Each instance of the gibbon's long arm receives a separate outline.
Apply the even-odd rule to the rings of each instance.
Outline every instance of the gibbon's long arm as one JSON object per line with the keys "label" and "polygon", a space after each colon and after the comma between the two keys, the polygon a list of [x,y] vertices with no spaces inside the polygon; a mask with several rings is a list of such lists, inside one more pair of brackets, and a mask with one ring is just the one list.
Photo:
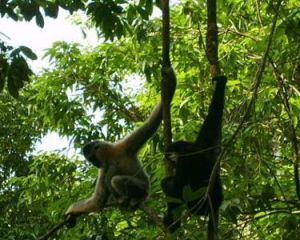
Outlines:
{"label": "gibbon's long arm", "polygon": [[[162,120],[162,102],[160,101],[153,110],[148,118],[144,123],[144,124],[122,140],[121,141],[130,153],[136,153],[145,143],[156,131]],[[163,67],[162,71],[162,75],[166,75],[167,76],[167,80],[164,87],[165,87],[169,90],[168,93],[167,99],[163,100],[171,102],[172,99],[176,88],[176,77],[172,67]]]}
{"label": "gibbon's long arm", "polygon": [[156,106],[148,118],[144,123],[144,124],[135,130],[129,135],[122,140],[121,141],[129,152],[132,153],[136,153],[145,143],[156,131],[161,122],[162,118],[162,104],[161,102],[156,105]]}
{"label": "gibbon's long arm", "polygon": [[109,192],[105,185],[105,175],[104,171],[99,170],[99,176],[97,180],[96,186],[93,194],[90,198],[82,200],[79,201],[70,206],[68,210],[66,211],[66,215],[71,214],[77,216],[86,213],[95,212],[100,210],[104,208],[109,196]]}
{"label": "gibbon's long arm", "polygon": [[225,88],[227,80],[228,79],[224,76],[214,77],[213,81],[216,81],[216,84],[214,93],[209,107],[208,114],[202,126],[198,136],[196,142],[200,142],[204,143],[209,147],[213,147],[219,144],[220,144],[222,124],[222,120],[224,104]]}

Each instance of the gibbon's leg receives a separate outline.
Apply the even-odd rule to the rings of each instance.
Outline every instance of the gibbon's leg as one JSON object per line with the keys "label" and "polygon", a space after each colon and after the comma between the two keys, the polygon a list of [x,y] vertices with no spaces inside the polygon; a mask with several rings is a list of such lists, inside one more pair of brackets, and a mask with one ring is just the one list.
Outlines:
{"label": "gibbon's leg", "polygon": [[166,195],[170,196],[174,196],[175,198],[175,182],[174,182],[175,180],[173,176],[170,176],[165,178],[161,181],[161,185],[162,189]]}
{"label": "gibbon's leg", "polygon": [[[127,152],[135,155],[138,151],[145,143],[156,131],[162,120],[162,101],[156,105],[156,106],[142,126],[134,131],[128,136],[121,140],[120,143],[126,146]],[[172,101],[173,96],[176,89],[176,77],[172,67],[163,68],[163,74],[168,75],[168,81],[166,81],[165,86],[169,91],[166,97],[165,101],[170,102]]]}
{"label": "gibbon's leg", "polygon": [[131,176],[125,176],[117,175],[119,176],[114,176],[111,180],[111,184],[113,189],[116,194],[116,198],[118,202],[121,206],[133,208],[133,209],[137,207],[139,203],[140,203],[147,198],[148,194],[149,184],[147,180],[145,179],[144,181],[138,178]]}
{"label": "gibbon's leg", "polygon": [[214,93],[214,94],[212,98],[211,103],[209,107],[208,114],[202,126],[198,136],[196,142],[201,142],[203,145],[203,147],[213,147],[219,144],[220,142],[221,137],[222,119],[224,104],[225,87],[227,80],[225,76],[219,76],[221,77],[216,77],[212,80],[216,82],[216,85]]}
{"label": "gibbon's leg", "polygon": [[[227,79],[224,75],[213,79],[216,83],[214,93],[209,107],[208,114],[202,126],[196,141],[196,143],[200,143],[203,149],[207,148],[216,147],[221,142],[222,124],[222,119],[224,106],[225,90]],[[208,234],[208,240],[216,240],[217,236],[218,216],[218,212],[219,204],[214,200],[210,199],[211,203],[209,206],[209,211]],[[220,182],[220,180],[216,180],[213,193],[217,192],[216,188],[220,187],[218,193],[222,195],[222,188]],[[212,153],[211,160],[215,162],[214,157],[218,156],[213,154]],[[219,179],[218,175],[216,179]],[[213,153],[214,152],[212,148]]]}
{"label": "gibbon's leg", "polygon": [[218,223],[219,213],[218,208],[215,209],[213,208],[209,210],[209,218],[207,232],[207,239],[210,240],[216,240],[217,238],[217,233]]}
{"label": "gibbon's leg", "polygon": [[99,170],[99,174],[97,180],[96,186],[93,194],[90,198],[79,201],[71,205],[68,209],[65,214],[67,215],[71,215],[76,216],[86,213],[99,211],[103,209],[109,197],[110,193],[108,189],[105,184],[105,172],[101,170]]}
{"label": "gibbon's leg", "polygon": [[[179,218],[181,217],[181,213],[179,209],[177,209],[180,204],[173,202],[168,201],[167,206],[167,213],[164,217],[163,222],[164,220],[164,225],[168,227],[169,228],[171,232],[173,232],[180,228],[181,222]],[[161,183],[161,186],[163,191],[167,197],[175,198],[179,200],[181,198],[178,194],[178,190],[176,190],[175,182],[175,178],[171,176],[164,178]],[[177,210],[176,215],[174,211],[176,208]]]}

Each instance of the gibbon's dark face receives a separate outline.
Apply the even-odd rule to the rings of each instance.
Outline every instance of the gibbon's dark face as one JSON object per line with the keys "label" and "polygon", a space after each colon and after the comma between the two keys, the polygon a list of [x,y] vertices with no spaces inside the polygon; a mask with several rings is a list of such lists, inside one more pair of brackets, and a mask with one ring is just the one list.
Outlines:
{"label": "gibbon's dark face", "polygon": [[97,156],[101,156],[101,151],[103,147],[104,143],[103,143],[99,141],[93,141],[87,144],[83,147],[82,152],[85,158],[95,166],[98,168],[101,168],[103,165],[101,159]]}

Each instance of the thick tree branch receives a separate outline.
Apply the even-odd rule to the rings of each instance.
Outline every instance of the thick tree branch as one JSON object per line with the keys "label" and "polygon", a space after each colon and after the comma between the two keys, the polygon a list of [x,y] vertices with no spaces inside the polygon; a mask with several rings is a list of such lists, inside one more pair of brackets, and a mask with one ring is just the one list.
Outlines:
{"label": "thick tree branch", "polygon": [[[163,45],[162,52],[162,60],[163,58],[162,67],[162,72],[161,93],[163,109],[164,139],[165,150],[171,143],[172,139],[171,113],[170,112],[171,99],[169,99],[171,89],[169,88],[171,82],[174,81],[176,86],[176,79],[174,75],[175,80],[170,78],[174,76],[166,73],[164,71],[171,68],[170,53],[169,55],[170,47],[170,27],[169,4],[169,0],[161,0],[162,16],[162,24],[163,22],[162,31],[162,41],[163,39],[162,47]],[[173,164],[165,159],[166,173],[167,177],[168,176],[172,175],[173,171]],[[174,72],[170,73],[174,74]]]}
{"label": "thick tree branch", "polygon": [[216,0],[207,0],[207,33],[206,38],[207,52],[207,57],[210,64],[210,69],[211,77],[213,78],[219,75],[218,51],[218,29],[217,25],[216,6]]}
{"label": "thick tree branch", "polygon": [[163,47],[162,51],[163,57],[163,64],[162,62],[163,67],[170,67],[171,65],[169,52],[170,50],[170,23],[169,4],[169,0],[161,0],[162,14],[162,22],[163,26],[162,27]]}

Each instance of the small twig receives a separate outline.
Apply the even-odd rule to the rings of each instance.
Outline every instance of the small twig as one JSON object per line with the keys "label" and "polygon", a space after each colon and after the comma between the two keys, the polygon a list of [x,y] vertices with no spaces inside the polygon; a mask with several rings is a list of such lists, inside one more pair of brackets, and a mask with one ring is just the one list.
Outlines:
{"label": "small twig", "polygon": [[69,216],[58,224],[56,225],[45,234],[37,239],[40,240],[46,240],[52,235],[55,233],[64,226],[68,224],[70,220],[71,216]]}
{"label": "small twig", "polygon": [[257,42],[260,40],[248,34],[241,32],[236,29],[229,29],[231,28],[227,29],[226,28],[225,33],[227,32],[236,34],[236,35],[244,37],[249,38],[255,42]]}
{"label": "small twig", "polygon": [[259,216],[254,217],[255,220],[259,220],[259,219],[267,217],[271,215],[283,213],[284,214],[291,214],[289,210],[275,210],[277,211],[267,212],[266,214]]}
{"label": "small twig", "polygon": [[256,4],[257,17],[261,28],[263,29],[263,26],[260,13],[260,1],[256,0],[255,0]]}

